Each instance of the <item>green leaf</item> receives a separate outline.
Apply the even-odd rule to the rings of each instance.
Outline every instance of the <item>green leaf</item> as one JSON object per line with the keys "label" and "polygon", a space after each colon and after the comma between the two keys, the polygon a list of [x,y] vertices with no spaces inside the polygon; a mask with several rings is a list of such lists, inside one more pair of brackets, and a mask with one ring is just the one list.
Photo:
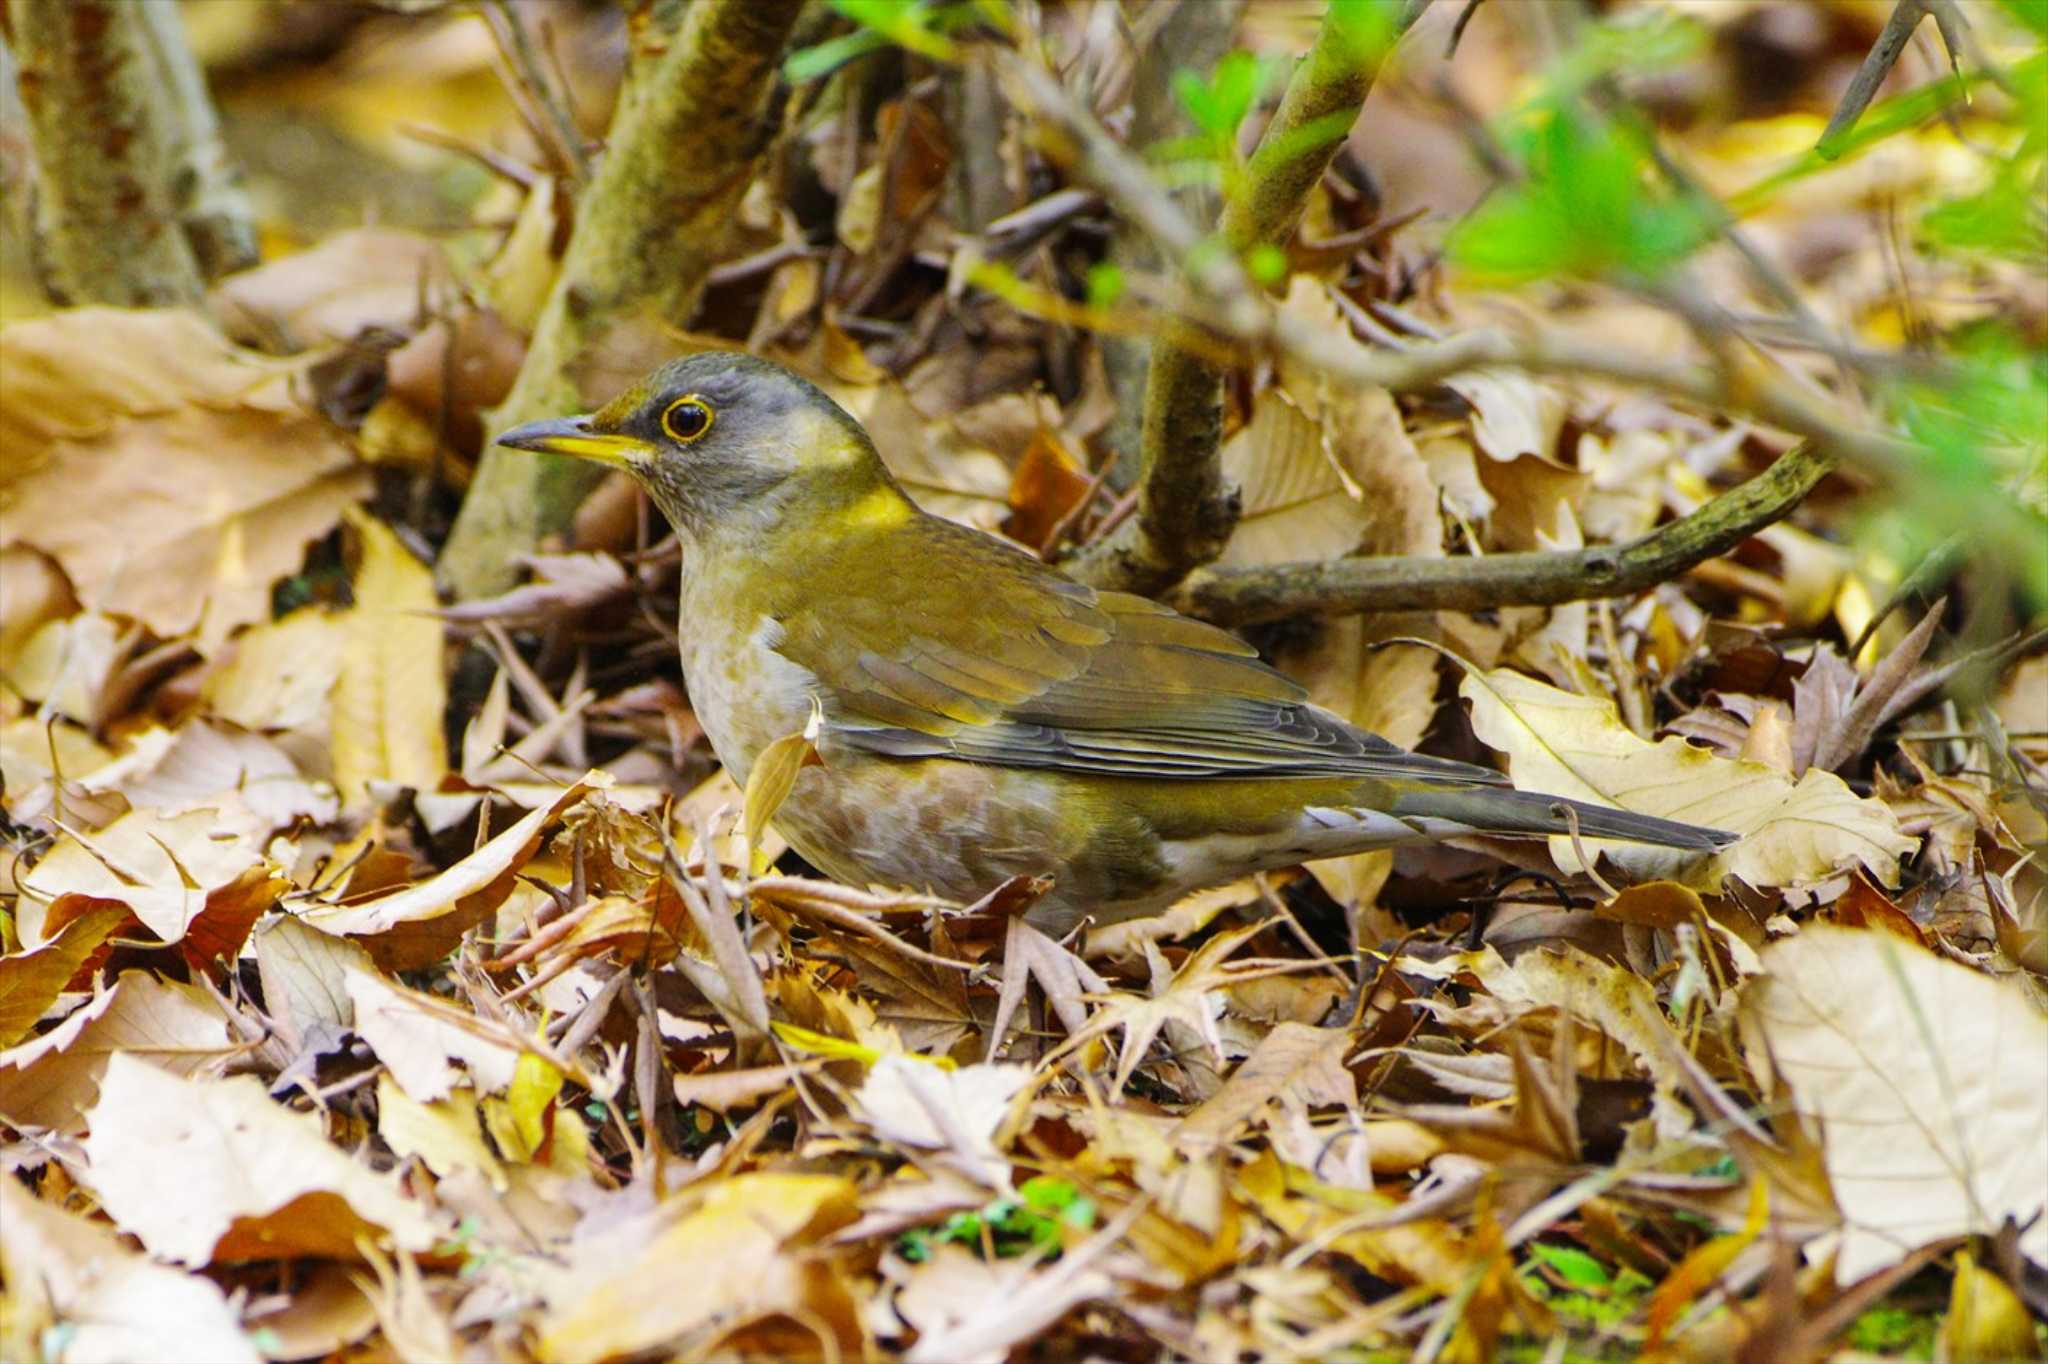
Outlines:
{"label": "green leaf", "polygon": [[1109,262],[1099,262],[1089,269],[1086,280],[1088,305],[1093,309],[1102,310],[1112,307],[1122,298],[1126,287],[1124,272],[1119,266]]}
{"label": "green leaf", "polygon": [[1551,1269],[1572,1286],[1583,1289],[1608,1289],[1612,1282],[1604,1266],[1593,1257],[1578,1249],[1541,1243],[1535,1243],[1529,1248],[1532,1257]]}
{"label": "green leaf", "polygon": [[958,48],[933,26],[938,13],[928,0],[828,0],[834,9],[906,49],[942,62],[952,62],[958,59]]}

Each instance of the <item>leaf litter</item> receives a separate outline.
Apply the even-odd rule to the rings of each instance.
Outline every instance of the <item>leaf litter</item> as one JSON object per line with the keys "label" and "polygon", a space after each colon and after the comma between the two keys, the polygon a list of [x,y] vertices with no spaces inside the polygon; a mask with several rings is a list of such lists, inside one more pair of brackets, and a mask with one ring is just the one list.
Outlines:
{"label": "leaf litter", "polygon": [[[1589,839],[1376,853],[1221,886],[1159,919],[1052,939],[1025,921],[1028,883],[961,907],[895,888],[832,886],[784,855],[766,777],[743,791],[716,769],[674,670],[674,557],[629,488],[609,486],[508,595],[446,606],[429,561],[553,273],[567,188],[539,173],[478,200],[463,234],[345,229],[226,283],[214,300],[236,344],[191,312],[65,311],[7,327],[0,754],[9,837],[0,980],[0,1356],[28,1359],[1237,1358],[1580,1358],[1766,1356],[1804,1320],[1858,1314],[1940,1256],[1950,1275],[1943,1349],[2034,1348],[2048,1256],[2043,949],[2048,933],[2041,652],[1988,649],[1945,607],[1865,633],[1891,565],[1838,537],[1855,511],[1839,491],[1686,578],[1611,604],[1286,623],[1255,639],[1321,703],[1400,742],[1467,759],[1499,752],[1515,784],[1734,829],[1743,841],[1690,868]],[[733,257],[770,263],[714,290],[700,332],[621,336],[580,375],[594,399],[674,353],[747,339],[845,401],[922,505],[1050,552],[1093,542],[1129,513],[1103,481],[1115,387],[1097,340],[943,289],[943,171],[959,134],[914,90],[862,137],[834,114],[798,143],[837,209],[807,238],[764,178]],[[1520,549],[1626,540],[1781,449],[1777,436],[1584,383],[1477,370],[1422,396],[1335,392],[1285,363],[1233,392],[1222,458],[1245,503],[1225,564]],[[1297,268],[1286,308],[1349,341],[1425,313],[1447,328],[1491,306],[1435,274],[1432,244],[1386,231],[1339,269]],[[1653,348],[1685,345],[1628,310],[1555,301],[1559,319]],[[1884,304],[1871,247],[1827,282],[1852,328]],[[1373,227],[1366,198],[1331,192],[1313,208],[1318,239]],[[1767,229],[1819,258],[1834,250],[1822,204]],[[1060,28],[1059,41],[1116,70],[1121,36]],[[1050,238],[1066,251],[1102,226],[1085,196]],[[490,66],[445,26],[449,88]],[[330,115],[372,142],[389,133],[358,97]],[[1467,39],[1481,64],[1511,62],[1513,44],[1479,24]],[[991,157],[1049,170],[1021,140]],[[916,155],[884,167],[889,127]]]}

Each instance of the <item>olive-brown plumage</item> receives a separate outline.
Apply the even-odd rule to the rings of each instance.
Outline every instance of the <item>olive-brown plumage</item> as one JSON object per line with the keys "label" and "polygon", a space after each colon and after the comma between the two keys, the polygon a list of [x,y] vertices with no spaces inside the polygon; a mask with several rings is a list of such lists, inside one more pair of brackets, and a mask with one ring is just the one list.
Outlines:
{"label": "olive-brown plumage", "polygon": [[1714,830],[1512,790],[1490,769],[1409,753],[1321,709],[1237,637],[1139,597],[1090,589],[996,538],[920,512],[892,481],[861,426],[814,386],[774,364],[716,351],[672,362],[591,416],[528,424],[500,437],[511,447],[596,459],[632,470],[676,528],[683,548],[679,638],[691,701],[720,760],[742,782],[765,746],[822,715],[821,765],[805,769],[775,822],[808,860],[841,880],[895,884],[969,900],[1014,874],[1051,874],[1055,887],[1032,916],[1058,928],[1085,914],[1109,921],[1160,909],[1183,893],[1239,874],[1416,839],[1477,832],[1621,838],[1704,851],[1729,840]]}

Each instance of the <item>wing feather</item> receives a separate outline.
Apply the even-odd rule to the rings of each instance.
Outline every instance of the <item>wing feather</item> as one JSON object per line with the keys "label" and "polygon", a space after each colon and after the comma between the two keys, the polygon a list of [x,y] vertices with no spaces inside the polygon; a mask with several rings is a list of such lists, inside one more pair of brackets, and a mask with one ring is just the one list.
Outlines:
{"label": "wing feather", "polygon": [[1304,688],[1268,666],[1240,638],[1139,596],[1095,592],[1001,542],[950,522],[922,516],[888,539],[846,546],[821,572],[884,574],[889,590],[838,595],[829,613],[799,601],[783,614],[781,652],[820,679],[828,721],[839,738],[858,749],[894,757],[932,757],[1097,775],[1187,779],[1338,776],[1493,784],[1506,780],[1488,768],[1412,754],[1307,702]]}

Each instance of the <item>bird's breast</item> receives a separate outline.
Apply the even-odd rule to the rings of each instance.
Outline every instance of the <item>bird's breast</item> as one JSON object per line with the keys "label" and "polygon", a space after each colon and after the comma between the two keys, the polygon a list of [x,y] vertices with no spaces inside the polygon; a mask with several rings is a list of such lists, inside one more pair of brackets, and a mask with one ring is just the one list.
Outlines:
{"label": "bird's breast", "polygon": [[716,755],[735,780],[744,785],[761,750],[782,736],[803,731],[810,714],[817,681],[809,671],[776,652],[782,629],[771,617],[736,618],[712,605],[694,612],[688,596],[679,623],[679,644],[684,676],[693,709]]}

